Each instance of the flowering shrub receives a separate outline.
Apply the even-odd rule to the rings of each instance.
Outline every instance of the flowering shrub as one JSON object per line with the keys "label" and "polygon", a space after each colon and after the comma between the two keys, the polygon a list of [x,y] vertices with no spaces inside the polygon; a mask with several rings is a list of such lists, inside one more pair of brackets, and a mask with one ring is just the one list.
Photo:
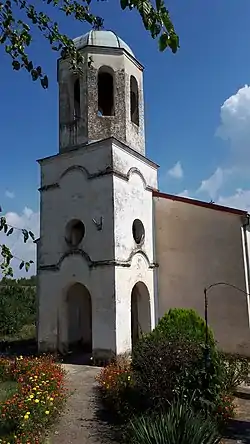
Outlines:
{"label": "flowering shrub", "polygon": [[131,413],[135,396],[134,383],[130,366],[130,360],[126,357],[119,356],[114,362],[103,368],[96,378],[99,385],[102,400],[111,411],[121,417]]}
{"label": "flowering shrub", "polygon": [[233,395],[224,395],[217,401],[215,410],[214,414],[217,421],[221,426],[223,426],[228,423],[229,419],[233,418],[235,416],[236,404],[232,401],[234,401],[234,399]]}
{"label": "flowering shrub", "polygon": [[17,390],[11,397],[0,404],[0,444],[6,444],[11,443],[22,444],[24,443],[29,444],[41,443],[45,428],[51,424],[63,406],[67,394],[65,386],[65,373],[61,366],[55,363],[51,357],[46,356],[41,358],[20,358],[10,360],[4,358],[0,359],[0,383],[6,381],[15,381],[17,384]]}

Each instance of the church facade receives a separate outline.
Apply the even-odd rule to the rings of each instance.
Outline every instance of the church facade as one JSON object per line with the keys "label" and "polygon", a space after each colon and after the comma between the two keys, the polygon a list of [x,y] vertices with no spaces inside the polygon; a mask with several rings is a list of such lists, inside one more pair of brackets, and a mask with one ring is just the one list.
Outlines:
{"label": "church facade", "polygon": [[111,31],[91,31],[73,41],[84,56],[80,74],[73,72],[68,60],[62,59],[58,61],[59,107],[59,153],[39,161],[41,169],[40,208],[40,238],[37,243],[38,303],[38,344],[40,351],[58,350],[63,354],[77,346],[98,358],[104,359],[130,350],[142,332],[150,332],[169,307],[192,307],[204,314],[203,288],[222,281],[231,285],[214,285],[209,294],[209,321],[222,348],[228,351],[250,354],[249,306],[248,213],[241,211],[161,193],[158,189],[158,166],[145,156],[143,81],[143,68],[127,44]]}

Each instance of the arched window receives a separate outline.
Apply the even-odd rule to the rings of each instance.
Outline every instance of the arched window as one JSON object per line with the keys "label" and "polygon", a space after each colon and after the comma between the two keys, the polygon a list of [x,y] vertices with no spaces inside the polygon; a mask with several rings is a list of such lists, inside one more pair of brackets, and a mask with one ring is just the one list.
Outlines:
{"label": "arched window", "polygon": [[79,78],[77,78],[74,83],[74,118],[75,120],[79,119],[81,115],[80,102],[80,83]]}
{"label": "arched window", "polygon": [[98,73],[98,114],[101,116],[114,116],[114,81],[113,72],[111,68],[107,67],[101,67]]}
{"label": "arched window", "polygon": [[138,126],[139,126],[139,97],[138,84],[136,78],[133,76],[131,76],[130,79],[130,117],[132,122]]}

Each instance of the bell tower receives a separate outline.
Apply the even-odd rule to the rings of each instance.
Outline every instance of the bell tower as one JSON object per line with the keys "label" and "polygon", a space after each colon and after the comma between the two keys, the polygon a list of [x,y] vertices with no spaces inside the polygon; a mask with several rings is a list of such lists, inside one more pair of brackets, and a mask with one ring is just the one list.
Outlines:
{"label": "bell tower", "polygon": [[154,328],[156,316],[155,309],[155,279],[156,268],[155,259],[152,190],[157,190],[157,165],[145,157],[143,90],[143,69],[126,43],[111,31],[90,31],[89,33],[74,40],[76,47],[82,52],[84,61],[79,74],[72,73],[68,60],[58,60],[59,110],[59,153],[40,160],[41,174],[40,201],[40,238],[38,242],[37,266],[38,282],[38,346],[40,351],[58,350],[63,353],[80,346],[81,353],[91,353],[95,359],[104,359],[129,350],[138,338],[139,332],[147,332]]}
{"label": "bell tower", "polygon": [[59,106],[59,127],[60,152],[65,152],[86,144],[110,137],[114,137],[144,155],[145,151],[144,117],[143,82],[143,67],[136,59],[130,47],[112,31],[90,31],[89,33],[74,40],[75,45],[84,57],[80,75],[73,73],[67,60],[58,60]]}

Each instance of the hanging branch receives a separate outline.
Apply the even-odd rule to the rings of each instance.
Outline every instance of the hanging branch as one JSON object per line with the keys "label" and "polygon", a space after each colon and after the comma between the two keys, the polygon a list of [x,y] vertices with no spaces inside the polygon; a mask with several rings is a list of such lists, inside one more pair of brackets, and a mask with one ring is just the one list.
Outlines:
{"label": "hanging branch", "polygon": [[[16,259],[20,262],[19,267],[20,270],[25,268],[26,272],[30,269],[30,265],[35,262],[32,260],[26,261],[13,255],[9,247],[4,244],[0,244],[0,254],[2,257],[2,261],[0,265],[1,271],[4,276],[9,276],[13,277],[13,270],[11,266],[11,260]],[[22,233],[24,244],[30,239],[34,241],[35,239],[33,232],[25,229],[21,229],[12,225],[8,224],[5,217],[1,215],[0,220],[0,231],[2,231],[8,236],[12,235],[15,231],[19,231]],[[2,211],[0,207],[0,212]]]}

